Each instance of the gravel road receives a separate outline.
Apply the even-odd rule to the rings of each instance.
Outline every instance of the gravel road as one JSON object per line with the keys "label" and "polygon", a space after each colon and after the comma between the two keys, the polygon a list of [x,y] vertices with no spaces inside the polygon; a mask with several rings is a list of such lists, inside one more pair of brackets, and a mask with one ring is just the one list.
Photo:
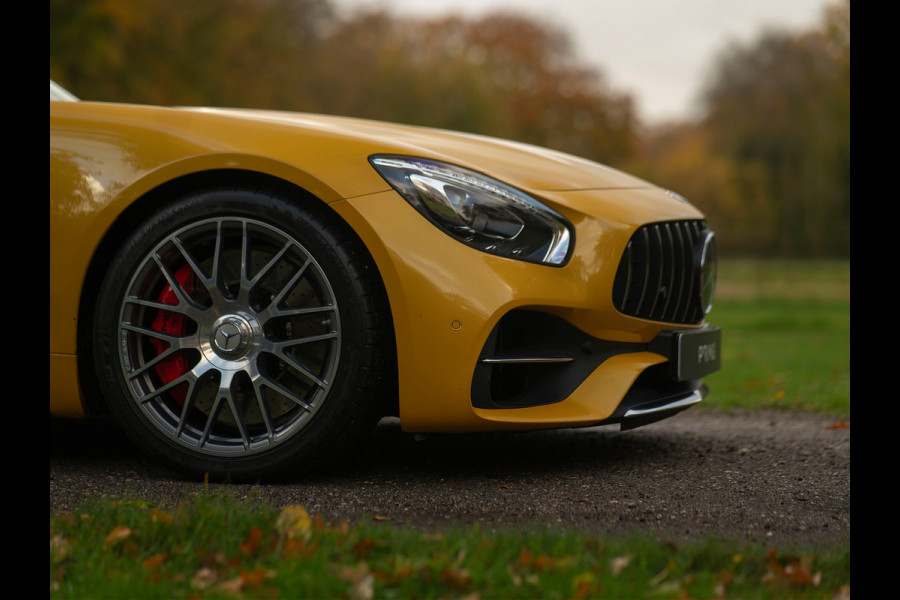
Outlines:
{"label": "gravel road", "polygon": [[[834,426],[836,419],[798,412],[719,412],[693,409],[653,425],[621,433],[616,426],[510,434],[433,435],[420,438],[402,433],[396,421],[384,420],[356,461],[342,469],[285,485],[230,485],[237,496],[259,495],[275,506],[298,503],[329,522],[369,520],[430,529],[479,522],[483,528],[510,526],[567,526],[608,536],[638,532],[669,540],[718,538],[763,543],[769,546],[850,544],[850,429]],[[109,421],[84,422],[50,419],[50,511],[75,509],[83,499],[132,495],[170,507],[201,490],[202,484],[179,477],[145,460]]]}

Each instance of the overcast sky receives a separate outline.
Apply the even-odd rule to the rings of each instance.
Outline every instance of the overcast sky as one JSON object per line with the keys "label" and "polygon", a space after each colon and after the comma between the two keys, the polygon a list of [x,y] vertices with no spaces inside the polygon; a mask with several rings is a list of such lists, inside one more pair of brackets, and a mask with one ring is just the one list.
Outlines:
{"label": "overcast sky", "polygon": [[500,8],[514,8],[562,28],[568,32],[578,54],[583,60],[600,68],[613,89],[631,94],[636,101],[640,117],[650,123],[689,116],[715,54],[730,41],[753,41],[764,28],[807,29],[814,27],[821,21],[824,8],[831,3],[827,0],[334,0],[339,7],[351,9],[381,7],[395,14],[430,16],[454,12],[475,16]]}

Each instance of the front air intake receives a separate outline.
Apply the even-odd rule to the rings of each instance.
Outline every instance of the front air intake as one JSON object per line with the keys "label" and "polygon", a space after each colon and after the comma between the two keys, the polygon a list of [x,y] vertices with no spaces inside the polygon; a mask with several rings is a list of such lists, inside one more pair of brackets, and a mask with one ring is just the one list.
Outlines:
{"label": "front air intake", "polygon": [[653,321],[687,324],[698,324],[705,316],[702,285],[701,251],[709,233],[705,220],[690,220],[650,224],[639,228],[628,242],[619,265],[613,288],[613,300],[617,309],[624,314]]}

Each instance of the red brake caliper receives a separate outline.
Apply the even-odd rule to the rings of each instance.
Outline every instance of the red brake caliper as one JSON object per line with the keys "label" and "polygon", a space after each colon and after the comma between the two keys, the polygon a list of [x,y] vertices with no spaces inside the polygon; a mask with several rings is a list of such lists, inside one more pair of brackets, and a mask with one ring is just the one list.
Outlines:
{"label": "red brake caliper", "polygon": [[[182,353],[177,353],[157,363],[155,370],[164,385],[178,378],[188,371],[188,365]],[[183,334],[185,329],[185,317],[178,313],[166,310],[160,310],[150,328],[158,332],[176,336]],[[183,290],[188,294],[192,293],[194,284],[193,272],[189,265],[184,265],[175,274],[175,278]],[[176,294],[170,285],[166,283],[157,300],[162,303],[172,305],[178,305],[178,300]],[[184,402],[186,394],[184,386],[179,386],[169,391],[172,398],[182,406]],[[168,342],[153,338],[151,343],[158,355],[168,348]]]}

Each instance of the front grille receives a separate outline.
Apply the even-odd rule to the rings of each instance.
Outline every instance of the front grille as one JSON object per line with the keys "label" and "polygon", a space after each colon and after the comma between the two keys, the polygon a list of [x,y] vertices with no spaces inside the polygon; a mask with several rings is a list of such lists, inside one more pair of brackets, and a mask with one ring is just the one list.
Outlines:
{"label": "front grille", "polygon": [[650,224],[638,229],[627,244],[619,265],[613,289],[613,300],[617,309],[624,314],[649,320],[674,323],[691,324],[699,323],[704,317],[701,289],[701,276],[698,256],[699,246],[708,229],[704,220],[690,220]]}

